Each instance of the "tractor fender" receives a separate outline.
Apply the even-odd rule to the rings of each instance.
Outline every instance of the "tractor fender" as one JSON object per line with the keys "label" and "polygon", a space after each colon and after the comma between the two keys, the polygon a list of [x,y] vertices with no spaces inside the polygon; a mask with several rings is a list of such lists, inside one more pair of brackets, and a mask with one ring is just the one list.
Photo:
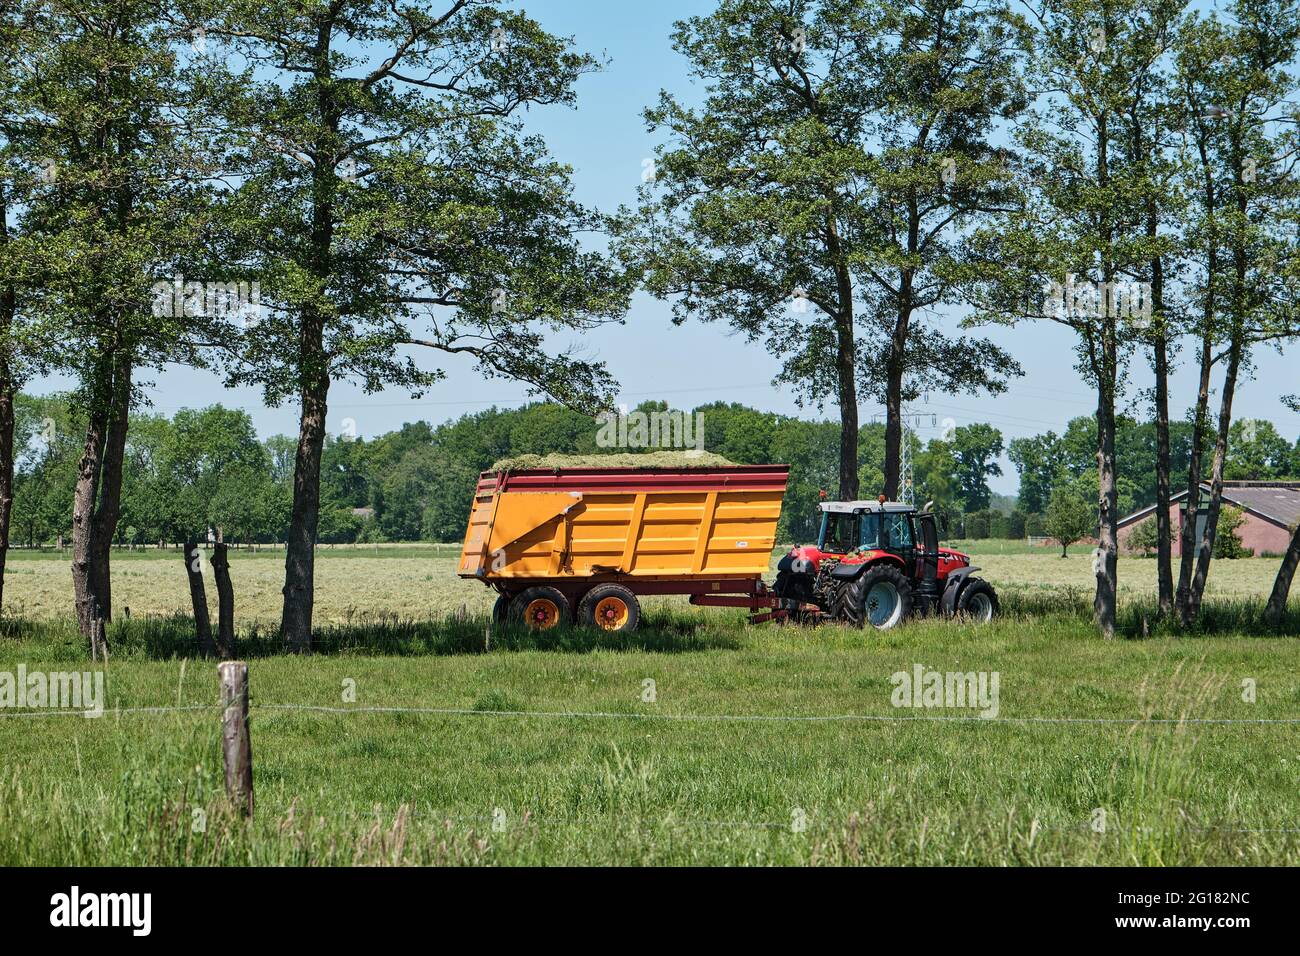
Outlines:
{"label": "tractor fender", "polygon": [[967,566],[949,571],[945,581],[945,588],[940,603],[941,610],[944,615],[950,617],[956,615],[957,602],[961,591],[971,574],[981,568],[974,566]]}
{"label": "tractor fender", "polygon": [[838,580],[847,581],[854,581],[866,570],[884,565],[903,569],[904,565],[901,560],[892,556],[881,556],[868,561],[850,563],[842,562],[836,565],[829,573],[830,577]]}

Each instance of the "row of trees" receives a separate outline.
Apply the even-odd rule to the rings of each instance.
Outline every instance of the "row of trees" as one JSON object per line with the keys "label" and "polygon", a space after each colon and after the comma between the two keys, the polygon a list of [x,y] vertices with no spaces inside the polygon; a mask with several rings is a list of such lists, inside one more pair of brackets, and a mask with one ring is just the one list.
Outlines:
{"label": "row of trees", "polygon": [[[1198,377],[1185,472],[1192,507],[1208,480],[1210,516],[1217,516],[1233,431],[1233,400],[1256,347],[1297,335],[1293,93],[1300,24],[1294,0],[1235,0],[1221,16],[1174,0],[846,0],[722,0],[713,13],[677,23],[672,39],[704,95],[664,93],[644,118],[663,138],[638,204],[609,219],[572,202],[568,174],[519,123],[522,109],[572,103],[574,82],[599,64],[521,13],[486,0],[211,3],[206,0],[0,0],[0,356],[0,534],[12,495],[11,404],[24,377],[54,369],[75,375],[83,435],[71,505],[74,582],[83,633],[111,613],[108,549],[121,518],[125,449],[140,376],[165,363],[189,363],[262,388],[268,404],[297,403],[281,632],[293,648],[310,644],[314,545],[320,536],[329,387],[341,378],[418,392],[443,374],[418,356],[458,354],[587,413],[607,404],[615,385],[601,363],[547,348],[549,337],[620,319],[636,284],[673,301],[678,317],[726,322],[782,359],[781,379],[802,400],[839,406],[835,494],[858,496],[864,460],[878,461],[885,494],[900,493],[904,406],[926,392],[1001,391],[1020,366],[986,339],[942,332],[934,316],[956,310],[968,324],[1054,321],[1076,334],[1079,372],[1096,390],[1094,454],[1100,547],[1094,612],[1103,635],[1114,634],[1118,521],[1124,482],[1138,480],[1118,458],[1119,399],[1135,362],[1150,364],[1156,500],[1168,503],[1176,468],[1168,376],[1184,345]],[[1162,528],[1159,606],[1189,624],[1197,617],[1218,524],[1211,519],[1200,542],[1185,528],[1177,586]],[[864,454],[857,406],[868,395],[886,407],[881,449]],[[1269,605],[1278,614],[1300,553],[1299,534]],[[967,504],[983,479],[968,461],[956,481]],[[608,257],[583,234],[610,234]]]}
{"label": "row of trees", "polygon": [[[806,393],[836,397],[843,417],[840,491],[854,494],[857,397],[867,390],[886,405],[885,492],[898,491],[902,404],[927,390],[1000,389],[1018,366],[985,341],[948,339],[921,320],[946,305],[971,324],[1052,321],[1074,333],[1080,374],[1096,393],[1095,466],[1099,544],[1094,611],[1104,637],[1115,633],[1117,522],[1126,473],[1118,457],[1119,402],[1132,367],[1149,365],[1160,539],[1159,606],[1188,626],[1199,613],[1218,523],[1238,384],[1250,373],[1252,349],[1300,334],[1297,300],[1296,60],[1300,21],[1294,0],[1234,0],[1221,12],[1202,12],[1183,0],[1034,0],[1015,7],[993,0],[789,0],[723,0],[716,12],[680,23],[673,40],[707,94],[694,108],[666,92],[645,119],[669,138],[625,240],[653,292],[675,298],[680,316],[726,321],[785,360],[784,377]],[[1184,348],[1198,380],[1186,463],[1174,460],[1169,374]],[[1203,480],[1210,486],[1204,535],[1184,527],[1176,587],[1166,524],[1176,468],[1198,508]],[[1277,617],[1300,554],[1298,533],[1268,607]]]}
{"label": "row of trees", "polygon": [[148,370],[175,363],[216,370],[231,384],[258,384],[268,404],[297,403],[301,422],[292,453],[282,634],[291,648],[309,647],[313,604],[313,552],[321,527],[321,470],[330,384],[345,377],[372,389],[394,384],[418,392],[443,374],[414,355],[468,355],[485,374],[512,377],[573,406],[595,407],[609,400],[613,382],[601,365],[547,346],[547,332],[585,329],[623,316],[630,288],[627,274],[582,241],[603,219],[571,200],[569,173],[518,120],[528,107],[572,104],[574,82],[600,64],[520,12],[483,0],[404,4],[360,0],[209,3],[205,0],[3,0],[0,4],[0,174],[0,556],[7,545],[9,503],[12,499],[12,405],[23,380],[53,370],[76,377],[71,416],[81,435],[70,505],[74,584],[79,625],[85,637],[112,614],[108,551],[121,523],[131,411]]}

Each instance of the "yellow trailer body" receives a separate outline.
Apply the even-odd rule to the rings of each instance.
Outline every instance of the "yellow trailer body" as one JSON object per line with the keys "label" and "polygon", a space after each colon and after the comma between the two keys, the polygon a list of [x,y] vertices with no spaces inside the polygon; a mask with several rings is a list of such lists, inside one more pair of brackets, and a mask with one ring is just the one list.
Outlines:
{"label": "yellow trailer body", "polygon": [[[635,588],[635,583],[757,578],[768,570],[788,475],[787,466],[741,466],[686,469],[586,468],[483,473],[478,484],[458,570],[461,577],[478,578],[502,587],[525,580],[577,584],[583,579],[620,580]],[[671,586],[653,589],[661,594],[677,590]],[[688,586],[682,593],[699,591],[699,586]]]}

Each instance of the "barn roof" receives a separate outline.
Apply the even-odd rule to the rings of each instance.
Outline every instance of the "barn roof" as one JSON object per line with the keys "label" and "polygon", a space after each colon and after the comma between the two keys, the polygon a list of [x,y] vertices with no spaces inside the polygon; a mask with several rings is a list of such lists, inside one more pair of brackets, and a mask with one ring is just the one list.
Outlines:
{"label": "barn roof", "polygon": [[1300,482],[1225,482],[1224,497],[1235,504],[1285,527],[1292,528],[1300,521]]}
{"label": "barn roof", "polygon": [[[1300,521],[1300,481],[1224,481],[1223,499],[1253,515],[1289,530],[1294,529]],[[1156,511],[1154,505],[1127,516],[1118,523],[1123,527],[1141,520]],[[1180,501],[1188,495],[1185,489],[1171,496],[1171,501]],[[1201,484],[1202,494],[1209,495],[1209,485]]]}

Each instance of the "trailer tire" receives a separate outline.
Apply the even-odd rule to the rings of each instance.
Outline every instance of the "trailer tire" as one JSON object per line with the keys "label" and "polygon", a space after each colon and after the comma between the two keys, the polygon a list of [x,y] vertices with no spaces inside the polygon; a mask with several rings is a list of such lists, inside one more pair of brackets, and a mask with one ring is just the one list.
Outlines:
{"label": "trailer tire", "polygon": [[878,630],[892,629],[907,617],[912,607],[912,586],[910,580],[899,570],[890,566],[878,566],[864,571],[858,578],[844,586],[841,591],[840,616],[854,627],[871,626]]}
{"label": "trailer tire", "polygon": [[579,604],[578,619],[581,624],[610,632],[629,633],[635,630],[639,623],[640,611],[639,602],[631,589],[615,584],[603,584],[595,587],[585,594]]}
{"label": "trailer tire", "polygon": [[508,617],[511,600],[510,596],[502,593],[497,599],[492,609],[491,616],[491,620],[494,625],[499,625],[505,623]]}
{"label": "trailer tire", "polygon": [[958,614],[963,617],[976,623],[987,623],[997,616],[999,609],[995,589],[986,581],[979,578],[971,578],[963,587],[958,598],[957,605]]}
{"label": "trailer tire", "polygon": [[537,586],[525,589],[510,602],[509,615],[511,621],[521,624],[531,630],[546,631],[571,621],[571,609],[568,601],[558,589],[546,586]]}

